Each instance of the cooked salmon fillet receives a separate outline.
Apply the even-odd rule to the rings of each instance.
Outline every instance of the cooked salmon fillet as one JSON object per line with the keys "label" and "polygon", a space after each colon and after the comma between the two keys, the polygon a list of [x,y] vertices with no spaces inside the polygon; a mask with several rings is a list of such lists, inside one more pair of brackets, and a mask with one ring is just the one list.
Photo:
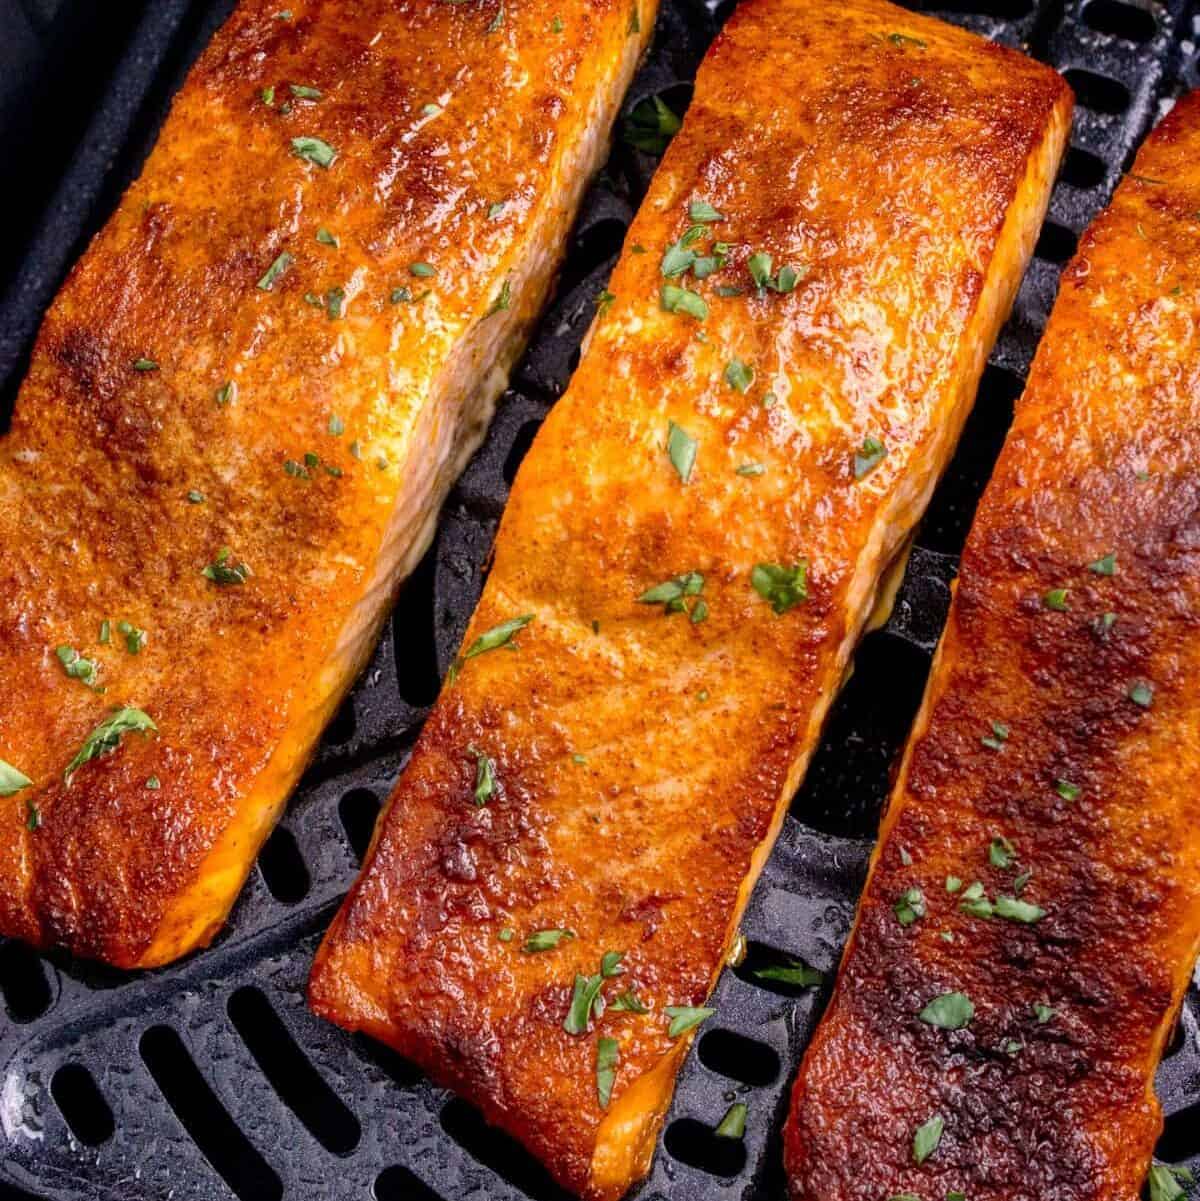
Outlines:
{"label": "cooked salmon fillet", "polygon": [[208,941],[222,922],[324,726],[370,653],[397,587],[427,546],[441,500],[479,439],[550,284],[585,183],[605,155],[611,122],[654,24],[655,0],[590,0],[564,8],[550,0],[363,2],[244,0],[189,75],[143,173],[73,272],[46,317],[0,458],[0,675],[9,685],[0,716],[0,914],[0,933],[133,967],[164,963]]}
{"label": "cooked salmon fillet", "polygon": [[[930,1201],[957,1194],[975,1201],[1134,1201],[1139,1195],[1162,1122],[1152,1080],[1200,949],[1200,443],[1200,99],[1200,92],[1179,103],[1145,145],[1109,208],[1086,233],[1068,269],[1012,429],[968,540],[950,618],[892,798],[833,1000],[801,1067],[785,1139],[792,1196],[805,1201],[872,1201],[908,1193]],[[1174,1196],[1166,1175],[1154,1195]]]}
{"label": "cooked salmon fillet", "polygon": [[874,0],[816,7],[801,0],[749,0],[738,7],[700,71],[694,101],[635,221],[581,366],[524,461],[499,533],[490,577],[456,664],[381,822],[369,861],[320,951],[310,991],[317,1012],[390,1043],[524,1141],[566,1186],[587,1198],[616,1198],[647,1170],[678,1067],[734,938],[743,906],[806,764],[887,569],[920,514],[951,451],[1037,233],[1070,118],[1070,92],[1053,71],[962,32]]}

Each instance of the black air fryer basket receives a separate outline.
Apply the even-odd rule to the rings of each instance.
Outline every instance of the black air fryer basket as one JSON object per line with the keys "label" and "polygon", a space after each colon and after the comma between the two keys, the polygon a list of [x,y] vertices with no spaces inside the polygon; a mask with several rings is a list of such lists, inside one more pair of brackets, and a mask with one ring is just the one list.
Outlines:
{"label": "black air fryer basket", "polygon": [[[555,1201],[565,1195],[521,1148],[389,1050],[316,1020],[304,1005],[305,978],[318,941],[355,874],[379,810],[403,766],[475,604],[507,490],[541,420],[564,389],[625,232],[656,164],[618,137],[573,233],[557,295],[499,408],[491,433],[447,502],[435,543],[409,584],[370,667],[335,720],[222,934],[211,949],[165,970],[132,976],[0,940],[0,1201],[281,1201],[524,1201]],[[825,995],[756,980],[753,969],[790,954],[832,974],[848,930],[893,763],[918,706],[961,548],[1055,294],[1060,269],[1170,97],[1200,84],[1200,0],[968,0],[937,15],[1029,52],[1063,70],[1079,100],[1071,146],[1031,268],[985,375],[974,414],[921,530],[892,620],[867,639],[743,922],[748,958],[719,982],[716,1017],[706,1024],[682,1073],[650,1180],[636,1194],[640,1201],[782,1201],[780,1134],[790,1081]],[[6,237],[0,241],[0,425],[3,429],[41,316],[69,268],[138,170],[186,70],[232,7],[234,0],[0,0],[0,149],[6,169]],[[664,0],[654,49],[628,97],[625,113],[652,95],[683,112],[698,62],[733,3]],[[1157,1080],[1167,1120],[1158,1155],[1167,1162],[1200,1161],[1200,1000],[1194,988]],[[714,1138],[713,1128],[734,1099],[749,1105],[745,1141]]]}

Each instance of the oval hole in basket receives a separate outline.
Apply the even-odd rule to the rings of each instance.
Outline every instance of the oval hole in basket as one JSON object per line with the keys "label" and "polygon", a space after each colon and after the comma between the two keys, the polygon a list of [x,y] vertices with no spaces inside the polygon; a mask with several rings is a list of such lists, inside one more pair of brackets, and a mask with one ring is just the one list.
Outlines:
{"label": "oval hole in basket", "polygon": [[29,948],[19,943],[0,944],[0,987],[10,1019],[18,1023],[29,1022],[39,1017],[49,1009],[53,999],[51,987],[46,974],[47,969],[41,958]]}
{"label": "oval hole in basket", "polygon": [[1130,93],[1124,84],[1109,77],[1081,68],[1071,68],[1062,73],[1074,91],[1080,104],[1097,112],[1109,115],[1118,115],[1126,111],[1131,101]]}
{"label": "oval hole in basket", "polygon": [[334,1155],[347,1155],[356,1148],[362,1136],[359,1121],[334,1092],[305,1055],[264,994],[256,987],[246,986],[236,990],[228,999],[227,1010],[232,1024],[276,1093],[319,1143]]}
{"label": "oval hole in basket", "polygon": [[[178,1033],[172,1027],[160,1025],[149,1028],[140,1039],[139,1050],[146,1067],[175,1116],[208,1162],[241,1201],[281,1201],[284,1188],[279,1177],[245,1135],[216,1095],[194,1061]],[[194,1182],[199,1193],[201,1182]]]}
{"label": "oval hole in basket", "polygon": [[259,867],[269,890],[276,900],[287,905],[296,904],[307,896],[311,883],[309,873],[294,835],[284,827],[278,826],[264,844],[259,856]]}
{"label": "oval hole in basket", "polygon": [[1076,146],[1071,146],[1066,154],[1062,171],[1062,179],[1074,188],[1089,189],[1100,185],[1104,181],[1107,171],[1106,165],[1101,158],[1091,152]]}
{"label": "oval hole in basket", "polygon": [[683,1118],[670,1123],[664,1137],[664,1147],[671,1157],[687,1165],[717,1177],[730,1178],[738,1176],[745,1167],[747,1158],[743,1140],[719,1137],[715,1133],[714,1128],[692,1118]]}
{"label": "oval hole in basket", "polygon": [[339,802],[339,817],[351,849],[360,865],[365,858],[381,808],[379,798],[371,790],[360,788],[345,793]]}
{"label": "oval hole in basket", "polygon": [[73,1135],[85,1146],[96,1147],[111,1138],[115,1130],[114,1116],[90,1072],[80,1064],[66,1064],[56,1071],[51,1081],[51,1094]]}
{"label": "oval hole in basket", "polygon": [[1144,8],[1116,0],[1090,0],[1083,10],[1082,17],[1084,24],[1093,30],[1136,43],[1143,43],[1153,40],[1158,30],[1158,25],[1153,13]]}
{"label": "oval hole in basket", "polygon": [[441,1197],[410,1170],[398,1165],[386,1169],[377,1176],[373,1186],[373,1195],[376,1201],[442,1201]]}
{"label": "oval hole in basket", "polygon": [[764,1043],[726,1029],[719,1028],[704,1032],[699,1041],[698,1054],[702,1063],[711,1070],[729,1078],[754,1087],[765,1087],[779,1078],[782,1070],[781,1062],[775,1050]]}

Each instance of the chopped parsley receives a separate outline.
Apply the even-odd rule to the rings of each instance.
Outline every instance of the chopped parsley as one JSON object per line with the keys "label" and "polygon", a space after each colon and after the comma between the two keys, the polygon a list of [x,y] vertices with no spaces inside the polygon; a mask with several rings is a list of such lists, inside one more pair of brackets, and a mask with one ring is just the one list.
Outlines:
{"label": "chopped parsley", "polygon": [[152,775],[146,779],[145,785],[146,789],[156,791],[161,789],[161,781],[157,775]]}
{"label": "chopped parsley", "polygon": [[106,619],[100,622],[98,637],[98,641],[102,644],[109,644],[111,637],[111,623]]}
{"label": "chopped parsley", "polygon": [[143,357],[135,360],[132,365],[134,370],[140,372],[153,372],[159,370],[159,365],[156,361]]}
{"label": "chopped parsley", "polygon": [[1089,564],[1088,570],[1094,574],[1111,577],[1117,575],[1117,558],[1116,553],[1112,552]]}
{"label": "chopped parsley", "polygon": [[41,811],[37,803],[30,798],[27,802],[27,812],[26,827],[30,832],[35,832],[41,828],[42,824],[42,818]]}
{"label": "chopped parsley", "polygon": [[743,477],[755,477],[763,475],[767,469],[763,464],[756,462],[743,464],[736,468],[736,474]]}
{"label": "chopped parsley", "polygon": [[994,906],[994,912],[997,917],[1024,924],[1033,924],[1045,917],[1045,910],[1035,905],[1012,897],[1001,896],[996,899]]}
{"label": "chopped parsley", "polygon": [[789,957],[782,963],[768,965],[751,971],[756,979],[781,983],[803,988],[813,988],[821,986],[824,982],[824,973],[795,958]]}
{"label": "chopped parsley", "polygon": [[702,296],[685,288],[665,283],[660,291],[660,303],[663,310],[673,313],[683,313],[701,321],[705,320],[709,313],[708,307]]}
{"label": "chopped parsley", "polygon": [[924,1163],[936,1150],[941,1140],[944,1129],[944,1120],[941,1115],[935,1114],[915,1130],[913,1139],[912,1154],[914,1163],[919,1165]]}
{"label": "chopped parsley", "polygon": [[143,648],[147,640],[147,632],[133,625],[129,622],[122,620],[117,623],[117,631],[126,640],[126,648],[129,654],[137,656]]}
{"label": "chopped parsley", "polygon": [[[652,605],[663,605],[665,616],[681,612],[689,612],[686,598],[698,596],[703,589],[704,578],[701,573],[693,571],[669,580],[646,591],[637,598],[638,603]],[[703,617],[697,618],[696,611],[703,602],[697,601],[690,612],[693,621],[703,620]]]}
{"label": "chopped parsley", "polygon": [[339,437],[343,435],[345,431],[345,424],[343,419],[337,414],[332,414],[329,419],[328,426],[328,433],[335,437]]}
{"label": "chopped parsley", "polygon": [[20,771],[8,762],[0,759],[0,797],[10,797],[26,788],[32,786],[32,781]]}
{"label": "chopped parsley", "polygon": [[147,714],[136,708],[123,708],[117,710],[94,728],[84,741],[80,749],[65,769],[64,782],[69,787],[75,774],[83,765],[96,758],[107,756],[117,749],[123,736],[130,731],[146,733],[157,730],[157,726]]}
{"label": "chopped parsley", "polygon": [[476,775],[474,791],[474,801],[477,806],[482,807],[494,796],[496,788],[495,766],[493,761],[486,755],[480,752],[474,752],[476,759]]}
{"label": "chopped parsley", "polygon": [[189,503],[194,505],[203,504],[206,498],[204,493],[194,489],[187,492],[186,499]]}
{"label": "chopped parsley", "polygon": [[651,155],[661,155],[682,124],[679,118],[657,95],[638,103],[624,124],[623,133],[624,140],[638,150]]}
{"label": "chopped parsley", "polygon": [[506,206],[506,201],[499,201],[491,204],[487,211],[488,218],[494,220],[501,216],[505,210]]}
{"label": "chopped parsley", "polygon": [[496,297],[484,317],[488,317],[511,308],[511,281],[506,279]]}
{"label": "chopped parsley", "polygon": [[321,99],[323,94],[319,89],[310,86],[293,84],[289,84],[289,89],[294,97],[300,99],[314,101]]}
{"label": "chopped parsley", "polygon": [[1148,1179],[1150,1201],[1178,1201],[1186,1195],[1186,1185],[1193,1183],[1194,1177],[1190,1170],[1185,1167],[1180,1167],[1153,1162],[1149,1170]]}
{"label": "chopped parsley", "polygon": [[[217,405],[223,407],[231,403],[236,399],[237,391],[237,383],[231,380],[227,382],[216,390],[215,396]],[[266,290],[270,290],[269,286]]]}
{"label": "chopped parsley", "polygon": [[615,1082],[616,1070],[619,1060],[619,1045],[616,1039],[609,1037],[600,1037],[597,1042],[597,1052],[596,1071],[598,1102],[602,1109],[608,1107]]}
{"label": "chopped parsley", "polygon": [[293,153],[298,157],[324,169],[329,168],[336,159],[337,153],[332,146],[320,138],[308,136],[302,136],[291,139]]}
{"label": "chopped parsley", "polygon": [[324,227],[320,227],[316,234],[316,241],[321,244],[333,247],[338,248],[340,244],[338,237]]}
{"label": "chopped parsley", "polygon": [[856,480],[861,480],[873,471],[886,457],[887,451],[883,442],[876,438],[868,436],[864,438],[862,445],[853,457],[853,472]]}
{"label": "chopped parsley", "polygon": [[1002,750],[1009,737],[1010,731],[1007,725],[994,720],[990,722],[992,734],[981,738],[981,743],[987,748],[998,752]]}
{"label": "chopped parsley", "polygon": [[672,420],[668,425],[667,449],[669,458],[683,484],[690,483],[697,455],[698,442]]}
{"label": "chopped parsley", "polygon": [[781,564],[763,563],[756,564],[751,573],[751,584],[755,591],[770,604],[774,612],[779,615],[808,600],[807,577],[808,559],[802,559],[790,567]]}
{"label": "chopped parsley", "polygon": [[740,1140],[744,1137],[748,1110],[747,1104],[741,1102],[737,1102],[731,1105],[715,1129],[715,1137]]}
{"label": "chopped parsley", "polygon": [[[274,289],[275,285],[288,271],[294,260],[292,255],[288,251],[284,251],[279,254],[259,280],[257,284],[258,289],[269,293]],[[218,404],[227,403],[218,392]],[[226,385],[226,390],[232,385]]]}
{"label": "chopped parsley", "polygon": [[540,953],[555,949],[562,941],[575,938],[574,931],[567,929],[546,929],[537,931],[530,935],[522,946],[522,951],[531,954]]}
{"label": "chopped parsley", "polygon": [[993,838],[989,847],[989,861],[992,866],[1002,869],[1011,867],[1016,857],[1015,847],[1004,835]]}
{"label": "chopped parsley", "polygon": [[608,1006],[609,1012],[628,1012],[640,1015],[644,1015],[650,1012],[649,1008],[640,1001],[634,991],[630,989],[616,997]]}
{"label": "chopped parsley", "polygon": [[897,918],[901,925],[907,927],[926,915],[926,906],[923,894],[919,888],[912,887],[900,894],[893,906]]}
{"label": "chopped parsley", "polygon": [[511,619],[491,628],[478,636],[468,649],[461,656],[463,661],[511,644],[515,635],[534,620],[534,614],[528,614]]}
{"label": "chopped parsley", "polygon": [[410,274],[419,278],[431,278],[437,274],[437,269],[429,263],[421,261],[410,262],[409,268]]}
{"label": "chopped parsley", "polygon": [[1057,611],[1067,611],[1069,607],[1067,601],[1069,589],[1065,588],[1056,588],[1046,592],[1042,598],[1045,608]]}
{"label": "chopped parsley", "polygon": [[781,294],[793,293],[802,276],[800,271],[790,266],[783,266],[776,276],[773,272],[774,260],[771,254],[759,251],[749,257],[747,261],[747,269],[761,297],[768,289]]}
{"label": "chopped parsley", "polygon": [[599,314],[602,315],[606,314],[616,299],[616,295],[606,288],[597,294],[595,303]]}
{"label": "chopped parsley", "polygon": [[724,375],[726,382],[730,387],[743,394],[749,390],[754,380],[754,370],[738,359],[734,359],[728,363]]}
{"label": "chopped parsley", "polygon": [[668,1038],[677,1039],[683,1034],[696,1027],[715,1014],[716,1010],[708,1007],[666,1006],[664,1012],[671,1020],[668,1030]]}
{"label": "chopped parsley", "polygon": [[502,943],[507,943],[512,941],[515,936],[515,930],[511,927],[506,926],[500,929],[497,936]]}
{"label": "chopped parsley", "polygon": [[693,222],[704,223],[712,223],[722,221],[726,218],[716,208],[706,201],[698,200],[691,202],[689,206],[689,217]]}
{"label": "chopped parsley", "polygon": [[563,1024],[564,1029],[568,1034],[579,1035],[586,1033],[594,1009],[597,1005],[605,978],[599,973],[590,976],[576,975],[568,1012]]}
{"label": "chopped parsley", "polygon": [[229,546],[221,547],[214,561],[202,569],[201,574],[207,579],[221,587],[236,586],[243,585],[252,574],[250,568],[244,563],[230,563],[231,551]]}
{"label": "chopped parsley", "polygon": [[1055,781],[1055,790],[1061,798],[1069,802],[1073,802],[1077,800],[1081,794],[1081,787],[1065,779],[1061,778]]}
{"label": "chopped parsley", "polygon": [[1044,1025],[1051,1021],[1056,1014],[1056,1010],[1044,1002],[1034,1003],[1033,1011],[1038,1023]]}
{"label": "chopped parsley", "polygon": [[1130,686],[1127,695],[1132,702],[1140,707],[1147,709],[1152,708],[1154,692],[1152,685],[1144,681],[1138,681]]}
{"label": "chopped parsley", "polygon": [[90,687],[95,687],[97,674],[97,666],[95,662],[82,657],[79,651],[68,645],[61,645],[55,648],[55,653],[65,673],[69,678],[78,680]]}
{"label": "chopped parsley", "polygon": [[975,1008],[972,1002],[964,993],[956,991],[940,995],[929,1002],[920,1012],[918,1016],[921,1021],[941,1029],[953,1031],[965,1028],[971,1021],[974,1016]]}

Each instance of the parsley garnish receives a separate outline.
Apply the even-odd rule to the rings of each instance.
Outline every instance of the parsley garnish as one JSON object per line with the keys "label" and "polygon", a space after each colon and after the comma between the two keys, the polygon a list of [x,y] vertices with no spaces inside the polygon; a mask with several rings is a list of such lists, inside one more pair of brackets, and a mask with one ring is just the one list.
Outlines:
{"label": "parsley garnish", "polygon": [[926,910],[925,900],[923,894],[919,888],[913,887],[908,889],[899,896],[893,906],[897,918],[902,926],[908,926],[925,916]]}
{"label": "parsley garnish", "polygon": [[205,578],[222,587],[243,585],[252,573],[249,567],[244,563],[230,564],[231,549],[227,546],[220,549],[214,561],[203,569],[201,573]]}
{"label": "parsley garnish", "polygon": [[32,781],[15,767],[0,758],[0,797],[7,798],[28,787],[32,786]]}
{"label": "parsley garnish", "polygon": [[[664,613],[668,615],[680,612],[689,612],[685,598],[699,596],[704,584],[704,578],[701,573],[693,571],[669,580],[646,591],[637,598],[639,604],[664,605]],[[702,620],[694,615],[701,602],[697,602],[691,612],[693,621]]]}
{"label": "parsley garnish", "polygon": [[338,153],[325,141],[316,137],[302,136],[291,139],[292,150],[296,156],[312,163],[324,169],[330,168]]}
{"label": "parsley garnish", "polygon": [[964,993],[956,991],[940,995],[929,1002],[919,1013],[920,1020],[932,1026],[951,1031],[965,1028],[973,1018],[975,1010],[973,1003]]}
{"label": "parsley garnish", "polygon": [[989,861],[991,865],[1001,869],[1008,869],[1015,860],[1015,849],[1012,843],[1004,836],[998,836],[992,839],[989,849]]}
{"label": "parsley garnish", "polygon": [[770,604],[776,614],[781,615],[808,599],[807,580],[808,560],[803,558],[791,567],[769,563],[757,563],[751,572],[751,584],[755,591]]}
{"label": "parsley garnish", "polygon": [[1081,794],[1081,787],[1065,779],[1059,778],[1055,784],[1055,790],[1061,798],[1069,802],[1073,802],[1077,800]]}
{"label": "parsley garnish", "polygon": [[493,761],[486,755],[476,751],[476,775],[474,791],[474,802],[479,807],[484,806],[494,795],[496,787],[495,769]]}
{"label": "parsley garnish", "polygon": [[623,137],[626,142],[642,152],[654,155],[661,155],[682,124],[678,116],[658,97],[654,96],[638,103],[624,124]]}
{"label": "parsley garnish", "polygon": [[664,1012],[671,1020],[668,1030],[668,1038],[676,1039],[688,1031],[698,1026],[710,1017],[715,1014],[716,1009],[707,1007],[666,1006]]}
{"label": "parsley garnish", "polygon": [[742,1102],[737,1102],[731,1105],[715,1129],[714,1133],[716,1137],[732,1139],[740,1139],[744,1138],[748,1106]]}
{"label": "parsley garnish", "polygon": [[1057,611],[1068,611],[1067,599],[1069,592],[1068,588],[1056,588],[1045,593],[1043,597],[1043,603],[1046,608]]}
{"label": "parsley garnish", "polygon": [[1055,1016],[1056,1012],[1052,1007],[1043,1002],[1034,1003],[1033,1010],[1039,1024],[1047,1024]]}
{"label": "parsley garnish", "polygon": [[574,939],[575,935],[574,931],[567,929],[548,929],[537,931],[530,935],[521,948],[526,953],[532,954],[539,953],[555,949],[564,940]]}
{"label": "parsley garnish", "polygon": [[143,357],[135,360],[132,365],[133,369],[139,372],[153,372],[159,370],[159,365],[156,361]]}
{"label": "parsley garnish", "polygon": [[764,464],[754,462],[743,464],[736,468],[736,474],[743,477],[755,477],[763,475],[766,470]]}
{"label": "parsley garnish", "polygon": [[869,436],[864,438],[861,448],[855,453],[853,461],[853,470],[855,479],[860,480],[864,478],[880,464],[886,456],[887,450],[881,440]]}
{"label": "parsley garnish", "polygon": [[320,227],[316,234],[316,241],[321,244],[330,246],[335,248],[339,248],[339,238],[324,227]]}
{"label": "parsley garnish", "polygon": [[145,733],[157,730],[157,726],[147,714],[137,708],[123,708],[116,711],[93,729],[65,770],[64,782],[69,787],[76,772],[89,761],[110,754],[117,749],[124,734],[135,731]]}
{"label": "parsley garnish", "polygon": [[1130,686],[1127,695],[1132,702],[1140,707],[1147,709],[1152,708],[1154,691],[1152,685],[1144,681],[1138,681]]}
{"label": "parsley garnish", "polygon": [[650,1010],[637,997],[632,989],[617,996],[608,1007],[610,1012],[628,1012],[641,1015],[649,1014]]}
{"label": "parsley garnish", "polygon": [[724,377],[727,384],[738,392],[745,394],[752,385],[754,377],[754,370],[738,359],[734,359],[727,365]]}
{"label": "parsley garnish", "polygon": [[[258,290],[270,292],[274,289],[275,284],[286,274],[293,262],[293,257],[288,251],[283,251],[277,257],[257,283]],[[218,404],[225,404],[228,397],[223,399],[220,392],[218,392]],[[227,384],[221,391],[227,391],[232,386]]]}
{"label": "parsley garnish", "polygon": [[223,407],[236,400],[237,390],[237,384],[233,381],[229,381],[216,390],[216,402],[219,407]]}
{"label": "parsley garnish", "polygon": [[1004,919],[1025,924],[1031,924],[1035,923],[1045,916],[1045,910],[1037,906],[1015,898],[1005,896],[1001,896],[996,899],[994,906],[995,915]]}
{"label": "parsley garnish", "polygon": [[824,974],[801,960],[789,957],[783,963],[769,965],[753,970],[751,974],[757,979],[777,982],[804,988],[816,988],[824,983]]}
{"label": "parsley garnish", "polygon": [[1178,1201],[1187,1194],[1185,1186],[1193,1183],[1193,1176],[1188,1168],[1152,1162],[1148,1176],[1150,1201]]}
{"label": "parsley garnish", "polygon": [[670,460],[682,482],[686,485],[690,480],[697,456],[698,442],[672,420],[668,425],[668,434],[667,449]]}
{"label": "parsley garnish", "polygon": [[596,1070],[598,1101],[602,1109],[607,1107],[611,1099],[619,1057],[619,1045],[616,1039],[609,1037],[599,1037],[597,1044],[597,1063]]}
{"label": "parsley garnish", "polygon": [[489,317],[499,312],[511,309],[511,282],[506,278],[497,296],[493,301],[491,306],[484,317]]}
{"label": "parsley garnish", "polygon": [[938,1147],[944,1130],[944,1119],[939,1115],[934,1115],[915,1130],[912,1151],[913,1161],[919,1165],[924,1163]]}
{"label": "parsley garnish", "polygon": [[1089,565],[1088,570],[1095,574],[1105,576],[1115,576],[1117,572],[1117,557],[1115,552],[1112,552],[1099,559]]}
{"label": "parsley garnish", "polygon": [[419,278],[429,278],[437,275],[437,269],[429,263],[420,261],[416,261],[409,265],[410,274]]}
{"label": "parsley garnish", "polygon": [[992,736],[985,736],[981,738],[981,743],[987,748],[998,752],[1002,750],[1009,737],[1009,726],[993,720],[990,724],[992,732]]}
{"label": "parsley garnish", "polygon": [[683,313],[701,321],[705,320],[709,313],[708,307],[702,296],[685,288],[665,283],[660,291],[660,304],[665,311],[673,313]]}
{"label": "parsley garnish", "polygon": [[597,1004],[604,981],[604,977],[598,973],[590,976],[576,975],[571,1001],[563,1026],[567,1034],[580,1035],[586,1033],[594,1008]]}
{"label": "parsley garnish", "polygon": [[55,653],[67,676],[72,679],[76,679],[90,687],[94,687],[96,682],[97,666],[95,662],[82,657],[79,651],[68,645],[61,645],[56,648]]}

